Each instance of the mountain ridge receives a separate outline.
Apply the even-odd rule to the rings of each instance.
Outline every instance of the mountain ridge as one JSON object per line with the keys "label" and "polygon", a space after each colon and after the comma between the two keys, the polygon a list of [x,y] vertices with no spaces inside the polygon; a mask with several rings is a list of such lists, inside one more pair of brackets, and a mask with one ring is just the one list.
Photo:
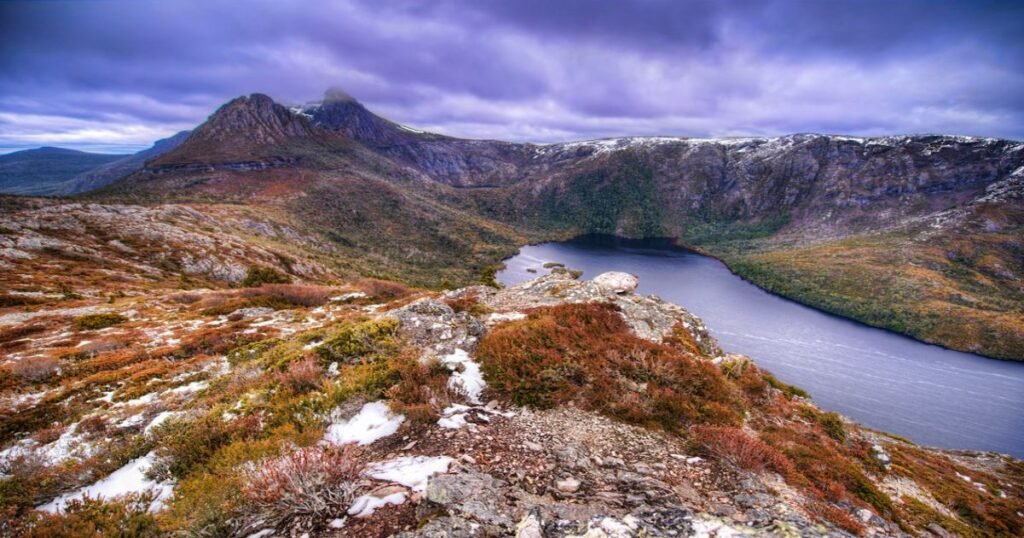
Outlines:
{"label": "mountain ridge", "polygon": [[[743,276],[767,288],[825,310],[958,349],[1017,359],[1024,348],[1024,324],[1015,321],[1023,300],[1024,257],[1014,245],[1013,230],[1023,229],[1024,215],[1012,200],[981,203],[989,186],[1010,178],[1024,168],[1024,144],[1015,141],[961,136],[922,136],[858,137],[799,134],[776,137],[707,138],[633,137],[543,145],[460,139],[410,131],[376,115],[348,95],[290,109],[264,96],[235,99],[220,109],[181,146],[95,196],[163,200],[231,199],[236,203],[269,203],[304,221],[315,222],[347,248],[375,253],[397,271],[390,277],[412,274],[420,260],[433,259],[430,267],[443,268],[443,254],[471,257],[473,270],[486,272],[521,241],[542,241],[586,233],[607,233],[633,237],[668,236],[718,257]],[[473,242],[436,232],[436,223],[415,234],[396,234],[393,219],[416,214],[422,223],[438,221],[428,215],[444,214],[450,223],[474,223],[509,232],[475,235]],[[969,320],[969,337],[956,336],[957,327],[940,313],[947,305]],[[370,229],[386,237],[396,252],[419,252],[405,257],[380,251],[368,235]],[[861,293],[876,280],[885,282],[884,300]],[[961,222],[975,223],[960,231],[941,215],[953,211]],[[859,251],[862,261],[826,253],[836,249],[844,253]],[[984,256],[966,246],[974,241],[990,245]],[[502,257],[479,256],[477,240]],[[416,283],[437,286],[445,277],[443,269],[434,280]],[[268,199],[271,192],[289,193],[281,199]],[[899,257],[884,241],[903,249]],[[360,219],[337,217],[363,213]]]}

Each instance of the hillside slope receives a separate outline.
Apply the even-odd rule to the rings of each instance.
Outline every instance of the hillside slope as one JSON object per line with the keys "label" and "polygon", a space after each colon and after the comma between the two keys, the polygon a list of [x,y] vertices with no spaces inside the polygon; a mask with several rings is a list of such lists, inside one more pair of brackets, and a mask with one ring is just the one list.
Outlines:
{"label": "hillside slope", "polygon": [[146,161],[168,152],[180,145],[189,135],[190,131],[182,131],[168,138],[157,140],[151,147],[134,154],[109,162],[75,176],[55,188],[53,194],[60,196],[67,196],[87,192],[101,188],[143,167]]}
{"label": "hillside slope", "polygon": [[61,148],[43,147],[0,155],[0,193],[27,195],[44,195],[57,194],[60,184],[79,174],[122,158],[122,155],[96,154]]}
{"label": "hillside slope", "polygon": [[503,290],[477,286],[442,293],[408,289],[396,283],[346,278],[321,265],[331,244],[286,225],[278,215],[240,205],[101,205],[5,198],[0,206],[4,295],[0,328],[0,533],[30,536],[113,534],[129,525],[135,535],[432,536],[787,536],[918,535],[1013,536],[1024,530],[1024,466],[998,454],[935,450],[867,429],[819,408],[746,358],[724,353],[699,319],[677,306],[633,293],[637,283],[621,273],[582,282],[562,268],[529,283]]}

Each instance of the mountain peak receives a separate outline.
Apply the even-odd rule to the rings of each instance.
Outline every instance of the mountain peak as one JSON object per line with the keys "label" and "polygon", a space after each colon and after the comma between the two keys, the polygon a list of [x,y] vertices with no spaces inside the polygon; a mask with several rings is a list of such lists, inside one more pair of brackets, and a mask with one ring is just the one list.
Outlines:
{"label": "mountain peak", "polygon": [[178,162],[199,162],[229,160],[250,160],[296,140],[315,138],[317,129],[304,117],[293,113],[264,94],[254,93],[247,96],[240,96],[221,106],[176,149],[154,161],[159,164]]}
{"label": "mountain peak", "polygon": [[335,103],[350,103],[359,104],[358,100],[344,90],[338,87],[331,87],[325,91],[322,104]]}

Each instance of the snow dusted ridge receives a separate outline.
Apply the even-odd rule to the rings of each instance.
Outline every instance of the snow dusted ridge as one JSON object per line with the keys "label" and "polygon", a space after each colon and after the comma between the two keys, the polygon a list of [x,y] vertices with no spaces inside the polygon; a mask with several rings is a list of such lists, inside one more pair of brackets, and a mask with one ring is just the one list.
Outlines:
{"label": "snow dusted ridge", "polygon": [[[543,156],[554,153],[571,152],[581,149],[593,149],[591,156],[617,151],[640,148],[650,148],[668,144],[679,144],[691,146],[706,145],[715,145],[727,147],[755,147],[759,149],[778,149],[788,147],[798,142],[818,137],[825,137],[835,141],[848,142],[862,145],[891,146],[904,144],[917,138],[907,135],[876,137],[860,137],[840,135],[824,135],[808,133],[769,137],[703,137],[699,138],[663,136],[634,136],[548,144],[539,144],[535,146],[535,157]],[[966,136],[936,136],[937,148],[947,143],[997,143],[999,139]]]}
{"label": "snow dusted ridge", "polygon": [[357,414],[350,419],[336,422],[329,426],[325,435],[325,441],[338,445],[355,443],[361,446],[369,445],[379,439],[395,434],[405,420],[405,416],[393,414],[385,401],[366,403]]}

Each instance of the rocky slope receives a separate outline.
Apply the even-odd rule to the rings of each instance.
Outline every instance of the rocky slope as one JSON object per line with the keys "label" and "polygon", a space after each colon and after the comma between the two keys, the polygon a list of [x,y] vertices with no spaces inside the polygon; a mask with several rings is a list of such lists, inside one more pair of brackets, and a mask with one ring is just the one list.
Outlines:
{"label": "rocky slope", "polygon": [[[133,535],[330,536],[792,536],[1017,535],[1024,529],[1024,465],[996,454],[932,450],[860,426],[823,411],[745,358],[723,352],[699,319],[674,304],[633,293],[638,282],[628,274],[607,274],[582,282],[564,268],[515,288],[470,287],[443,293],[409,290],[397,284],[338,278],[308,259],[283,254],[270,238],[301,241],[293,231],[218,207],[57,206],[17,201],[18,228],[4,228],[9,244],[6,275],[43,286],[39,273],[73,276],[61,292],[17,290],[37,302],[0,309],[0,506],[4,511],[0,532],[12,535],[109,535],[130,528]],[[225,289],[235,266],[256,262],[303,283]],[[160,252],[209,261],[191,275],[213,289],[173,281]],[[52,263],[71,255],[106,259],[63,270]],[[126,283],[125,297],[94,292],[104,280]],[[121,237],[78,241],[97,226],[120,230]],[[135,236],[148,238],[148,251],[140,252]]]}
{"label": "rocky slope", "polygon": [[[221,108],[180,147],[96,196],[112,201],[221,201],[273,207],[331,240],[353,258],[367,251],[382,275],[427,285],[470,282],[486,275],[518,243],[589,233],[610,233],[635,237],[668,236],[721,258],[742,275],[777,292],[833,312],[947,346],[1003,358],[1020,359],[1024,333],[1020,277],[1024,269],[1024,256],[1014,236],[1023,221],[1015,186],[1024,164],[1024,144],[1003,140],[941,136],[862,138],[815,135],[714,140],[650,137],[539,145],[457,139],[417,131],[376,116],[348,95],[335,90],[321,102],[289,109],[260,94],[237,99]],[[986,244],[985,250],[963,251],[970,244]],[[469,267],[444,261],[469,258]],[[992,198],[993,188],[1011,193]]]}

